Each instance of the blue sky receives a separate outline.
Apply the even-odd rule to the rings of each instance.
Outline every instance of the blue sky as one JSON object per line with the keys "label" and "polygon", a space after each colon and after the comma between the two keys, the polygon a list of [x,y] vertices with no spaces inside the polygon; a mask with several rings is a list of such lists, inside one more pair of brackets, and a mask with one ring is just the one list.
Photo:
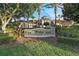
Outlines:
{"label": "blue sky", "polygon": [[[47,16],[51,19],[52,19],[56,18],[54,16],[54,8],[49,8],[43,7],[41,10],[41,14],[40,12],[41,16],[40,14],[41,18],[43,16]],[[61,8],[57,8],[57,15],[62,15],[62,11]],[[37,18],[38,18],[38,14],[36,10],[33,15],[34,16]]]}

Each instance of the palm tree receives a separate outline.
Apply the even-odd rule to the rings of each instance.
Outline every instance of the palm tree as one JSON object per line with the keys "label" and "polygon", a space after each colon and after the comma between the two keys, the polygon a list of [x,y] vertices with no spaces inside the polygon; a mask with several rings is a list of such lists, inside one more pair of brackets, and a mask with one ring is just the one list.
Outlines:
{"label": "palm tree", "polygon": [[56,34],[57,30],[56,28],[56,24],[57,12],[57,8],[59,8],[57,7],[62,8],[61,6],[63,5],[61,3],[57,4],[59,3],[54,3],[52,4],[51,2],[50,4],[46,4],[45,7],[50,8],[54,8],[55,20],[55,36],[58,36]]}
{"label": "palm tree", "polygon": [[22,4],[21,8],[22,6],[22,10],[23,16],[25,16],[27,18],[28,26],[29,29],[29,18],[32,18],[33,14],[36,10],[38,8],[38,4],[34,4],[30,3],[32,4]]}
{"label": "palm tree", "polygon": [[40,18],[42,7],[43,4],[39,3],[40,4],[36,4],[36,8],[38,15],[38,21],[40,24]]}
{"label": "palm tree", "polygon": [[41,11],[42,5],[43,4],[37,4],[37,10],[38,16],[38,20],[40,20]]}

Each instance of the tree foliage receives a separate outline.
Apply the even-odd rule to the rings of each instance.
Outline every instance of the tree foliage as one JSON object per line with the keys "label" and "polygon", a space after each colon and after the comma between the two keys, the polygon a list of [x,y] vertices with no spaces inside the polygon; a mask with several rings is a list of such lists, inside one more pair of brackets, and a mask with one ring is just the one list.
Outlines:
{"label": "tree foliage", "polygon": [[1,2],[0,7],[0,17],[2,28],[3,31],[5,32],[6,27],[9,22],[16,13],[17,15],[17,12],[19,8],[19,4],[12,4],[4,3],[2,4]]}
{"label": "tree foliage", "polygon": [[64,9],[61,11],[63,12],[63,16],[65,20],[73,20],[77,22],[79,22],[79,4],[77,3],[68,3],[70,4],[66,3],[64,5],[63,3]]}
{"label": "tree foliage", "polygon": [[14,3],[16,4],[12,3],[11,4],[9,3],[1,3],[0,6],[0,18],[2,29],[4,32],[6,27],[10,22],[13,17],[19,18],[17,17],[22,17],[22,16],[27,18],[27,21],[31,16],[32,18],[33,14],[37,8],[40,9],[37,7],[41,6],[38,4],[34,4],[30,3],[32,4],[28,3],[27,4],[25,3],[21,4],[23,3]]}

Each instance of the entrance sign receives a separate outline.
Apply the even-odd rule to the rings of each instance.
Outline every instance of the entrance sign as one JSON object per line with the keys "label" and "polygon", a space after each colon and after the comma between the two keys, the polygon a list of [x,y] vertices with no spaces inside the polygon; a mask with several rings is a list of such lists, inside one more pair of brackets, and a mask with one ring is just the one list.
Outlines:
{"label": "entrance sign", "polygon": [[24,37],[55,37],[55,27],[50,27],[52,28],[40,28],[28,29],[24,29]]}

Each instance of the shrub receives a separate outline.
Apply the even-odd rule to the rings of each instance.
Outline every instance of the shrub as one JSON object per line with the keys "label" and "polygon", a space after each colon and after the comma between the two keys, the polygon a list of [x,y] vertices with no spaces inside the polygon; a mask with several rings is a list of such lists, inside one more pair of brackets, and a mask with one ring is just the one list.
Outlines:
{"label": "shrub", "polygon": [[59,39],[58,42],[63,43],[68,45],[77,46],[79,45],[79,40],[75,38],[76,39],[72,38],[68,38],[70,37],[66,38],[63,37]]}
{"label": "shrub", "polygon": [[73,26],[66,28],[68,27],[62,27],[62,28],[58,26],[57,27],[57,32],[58,36],[70,37],[73,38],[79,38],[79,32],[78,29],[79,31],[79,26]]}
{"label": "shrub", "polygon": [[0,34],[0,44],[4,44],[9,43],[15,41],[15,39],[11,36],[10,36],[7,34]]}

